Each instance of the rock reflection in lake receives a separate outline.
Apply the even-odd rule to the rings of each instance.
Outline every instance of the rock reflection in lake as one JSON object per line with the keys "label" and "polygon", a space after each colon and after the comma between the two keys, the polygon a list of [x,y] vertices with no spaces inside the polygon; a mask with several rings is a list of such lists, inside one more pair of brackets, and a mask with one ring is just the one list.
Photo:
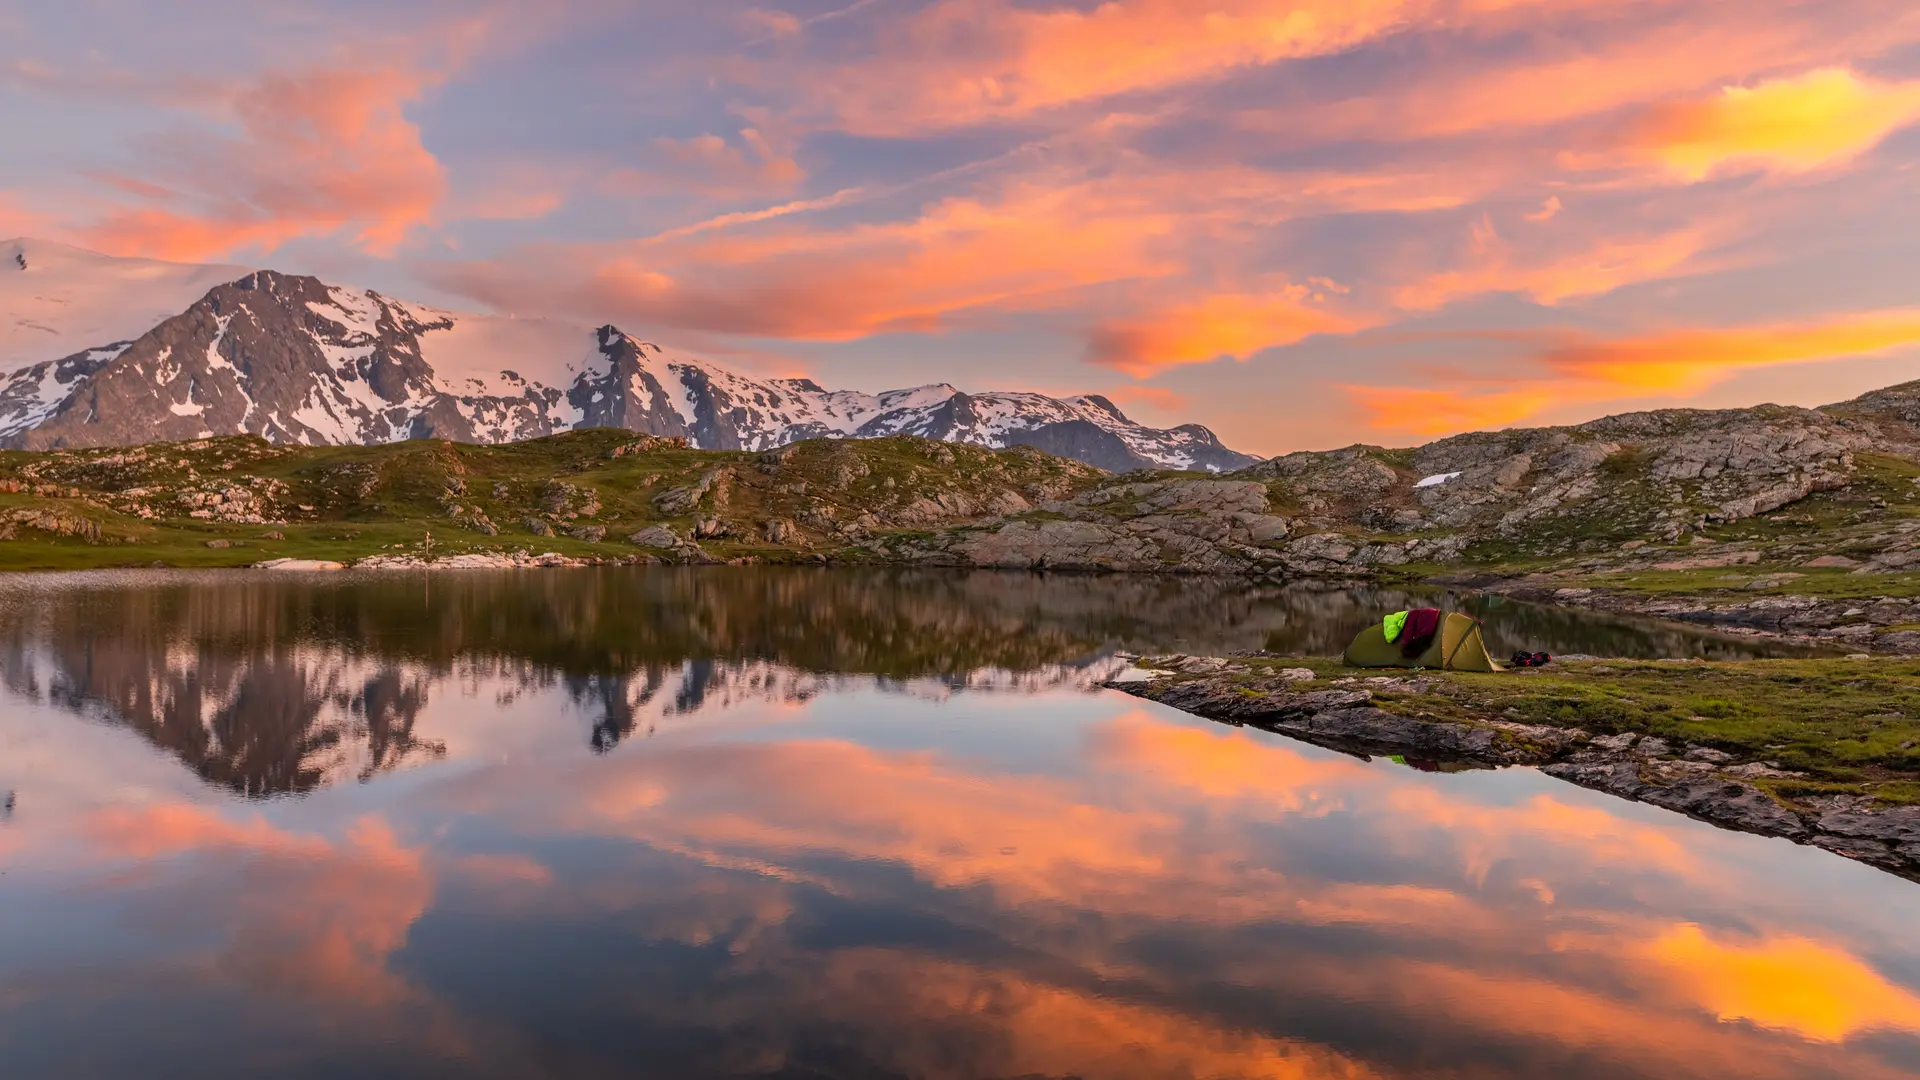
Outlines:
{"label": "rock reflection in lake", "polygon": [[729,571],[434,578],[92,577],[15,582],[1,600],[0,789],[20,796],[0,825],[0,1077],[194,1077],[1094,1077],[1487,1078],[1892,1078],[1920,1068],[1920,894],[1912,884],[1810,848],[1737,834],[1514,770],[1448,774],[1362,761],[1260,732],[1211,724],[1089,687],[1115,648],[1212,651],[1259,646],[1310,611],[1348,621],[1391,599],[1180,582],[966,575],[741,574]]}

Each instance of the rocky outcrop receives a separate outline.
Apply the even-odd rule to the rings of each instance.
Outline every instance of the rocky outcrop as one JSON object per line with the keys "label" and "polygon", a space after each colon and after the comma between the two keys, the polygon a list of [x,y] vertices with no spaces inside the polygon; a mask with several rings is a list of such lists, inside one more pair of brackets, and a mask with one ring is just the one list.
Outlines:
{"label": "rocky outcrop", "polygon": [[1174,479],[1115,483],[1098,487],[1072,499],[1043,502],[1038,509],[1045,515],[949,533],[920,548],[980,567],[1362,578],[1416,561],[1439,560],[1457,555],[1463,542],[1449,537],[1379,541],[1351,531],[1293,536],[1293,521],[1269,512],[1271,494],[1268,484],[1243,480]]}
{"label": "rocky outcrop", "polygon": [[1765,406],[1735,411],[1670,410],[1615,416],[1572,427],[1471,433],[1402,452],[1360,446],[1326,453],[1294,453],[1254,467],[1239,475],[1270,478],[1310,526],[1337,525],[1412,533],[1466,532],[1477,541],[1510,541],[1549,555],[1638,538],[1669,541],[1710,525],[1746,520],[1851,482],[1855,453],[1876,446],[1873,432],[1823,411]]}

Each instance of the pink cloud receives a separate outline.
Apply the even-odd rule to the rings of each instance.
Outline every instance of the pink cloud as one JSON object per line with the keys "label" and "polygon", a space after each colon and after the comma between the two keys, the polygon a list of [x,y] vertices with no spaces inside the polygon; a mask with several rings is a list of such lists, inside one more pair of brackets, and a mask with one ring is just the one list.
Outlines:
{"label": "pink cloud", "polygon": [[108,252],[187,260],[220,257],[245,248],[273,249],[296,237],[334,235],[374,255],[391,255],[413,228],[430,222],[446,190],[445,173],[401,108],[436,82],[438,77],[394,68],[365,69],[334,68],[269,74],[232,93],[220,114],[239,129],[233,136],[189,131],[149,145],[138,187],[119,185],[127,192],[145,191],[143,203],[114,210],[76,231],[88,243]]}
{"label": "pink cloud", "polygon": [[652,142],[654,165],[629,175],[643,188],[663,182],[685,186],[710,197],[725,197],[746,194],[787,191],[805,178],[805,172],[787,149],[779,149],[762,131],[748,126],[740,131],[737,144],[710,133],[686,139],[659,138]]}

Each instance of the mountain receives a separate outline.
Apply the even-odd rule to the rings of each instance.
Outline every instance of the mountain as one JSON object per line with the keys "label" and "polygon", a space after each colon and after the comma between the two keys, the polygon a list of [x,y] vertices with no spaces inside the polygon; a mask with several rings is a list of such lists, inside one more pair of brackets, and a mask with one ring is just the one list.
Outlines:
{"label": "mountain", "polygon": [[[275,442],[317,445],[370,444],[427,437],[485,443],[521,440],[584,427],[622,427],[654,435],[684,437],[697,449],[758,451],[817,436],[867,438],[906,434],[1000,448],[1024,444],[1114,471],[1153,468],[1229,471],[1258,460],[1226,448],[1203,426],[1152,429],[1134,422],[1105,397],[1058,399],[1031,393],[965,393],[945,383],[873,394],[828,390],[807,379],[760,379],[629,336],[612,325],[592,330],[560,322],[449,312],[266,269],[222,281],[236,269],[112,259],[32,240],[0,244],[0,300],[21,313],[5,354],[18,365],[0,375],[0,445],[30,449],[119,445],[253,432]],[[151,313],[190,292],[197,296],[162,318]],[[111,306],[121,293],[129,298],[122,313]]]}

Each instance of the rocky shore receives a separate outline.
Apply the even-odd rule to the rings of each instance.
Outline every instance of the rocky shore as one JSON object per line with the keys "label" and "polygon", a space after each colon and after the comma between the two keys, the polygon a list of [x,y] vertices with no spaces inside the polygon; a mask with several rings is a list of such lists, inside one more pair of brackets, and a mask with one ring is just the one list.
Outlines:
{"label": "rocky shore", "polygon": [[[1168,656],[1146,658],[1108,686],[1215,721],[1264,729],[1356,755],[1389,754],[1490,767],[1528,765],[1568,782],[1686,814],[1722,827],[1809,844],[1920,881],[1920,806],[1889,804],[1868,794],[1809,782],[1809,773],[1716,744],[1723,740],[1683,741],[1632,730],[1606,730],[1577,723],[1541,724],[1513,718],[1524,711],[1503,704],[1486,680],[1514,680],[1522,686],[1536,675],[1528,670],[1465,679],[1431,672],[1379,675],[1279,659]],[[1604,724],[1604,709],[1585,712]],[[1580,665],[1605,674],[1608,665]]]}

